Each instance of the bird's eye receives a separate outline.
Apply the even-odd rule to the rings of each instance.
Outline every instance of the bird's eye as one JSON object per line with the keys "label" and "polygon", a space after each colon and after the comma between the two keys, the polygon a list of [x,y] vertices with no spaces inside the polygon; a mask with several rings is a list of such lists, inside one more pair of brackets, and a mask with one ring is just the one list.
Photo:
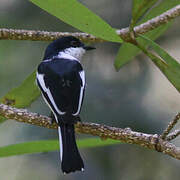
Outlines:
{"label": "bird's eye", "polygon": [[71,45],[74,47],[75,47],[79,46],[79,42],[77,41],[71,41]]}

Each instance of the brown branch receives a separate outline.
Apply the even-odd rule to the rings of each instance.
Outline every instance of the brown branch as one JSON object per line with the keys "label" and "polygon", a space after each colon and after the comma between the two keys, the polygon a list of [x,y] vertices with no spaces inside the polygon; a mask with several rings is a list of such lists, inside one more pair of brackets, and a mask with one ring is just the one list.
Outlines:
{"label": "brown branch", "polygon": [[[144,34],[162,25],[167,23],[173,19],[179,16],[180,16],[180,5],[178,5],[173,8],[150,20],[149,20],[146,22],[135,27],[134,28],[134,33],[137,37],[138,34]],[[126,29],[118,30],[117,29],[117,33],[121,36],[120,34],[122,33],[123,35],[123,37],[122,38],[127,41],[130,37],[129,28],[124,28]],[[125,32],[122,32],[123,30]]]}
{"label": "brown branch", "polygon": [[169,134],[166,138],[167,141],[170,141],[174,139],[178,136],[180,135],[180,130],[175,130],[175,131]]}
{"label": "brown branch", "polygon": [[[104,139],[110,138],[111,139],[119,140],[126,143],[134,144],[154,150],[164,153],[173,157],[180,160],[180,148],[159,137],[157,134],[149,134],[138,132],[133,131],[129,128],[121,129],[122,128],[111,127],[104,125],[97,124],[93,123],[80,123],[80,122],[76,124],[76,132],[80,133],[89,134],[96,136],[98,136]],[[14,108],[3,104],[0,104],[0,115],[1,115],[9,119],[13,119],[19,122],[22,122],[43,127],[57,129],[57,125],[56,124],[52,124],[50,123],[51,119],[48,117],[40,115],[36,113],[28,112],[27,110]]]}
{"label": "brown branch", "polygon": [[[101,39],[91,35],[84,33],[79,33],[59,32],[53,32],[41,31],[27,30],[9,29],[1,28],[0,31],[0,39],[19,40],[23,40],[42,41],[51,41],[56,39],[59,37],[72,35],[75,36],[85,42],[103,42],[105,41]],[[136,35],[141,34],[143,34],[152,30],[162,25],[167,23],[173,19],[179,16],[180,16],[180,5],[178,5],[173,8],[158,16],[134,28],[134,31]],[[122,28],[124,29],[117,30],[117,34],[125,41],[127,41],[130,39],[129,28]]]}
{"label": "brown branch", "polygon": [[166,139],[167,136],[173,128],[177,123],[180,118],[180,113],[178,113],[175,117],[168,125],[168,126],[163,132],[161,136],[162,139]]}

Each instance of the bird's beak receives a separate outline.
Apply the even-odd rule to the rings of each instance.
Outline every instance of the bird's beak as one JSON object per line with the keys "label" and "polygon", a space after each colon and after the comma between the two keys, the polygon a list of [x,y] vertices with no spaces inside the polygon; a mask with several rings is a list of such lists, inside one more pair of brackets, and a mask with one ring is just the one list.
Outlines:
{"label": "bird's beak", "polygon": [[88,50],[92,50],[97,48],[90,46],[89,46],[84,46],[83,49]]}

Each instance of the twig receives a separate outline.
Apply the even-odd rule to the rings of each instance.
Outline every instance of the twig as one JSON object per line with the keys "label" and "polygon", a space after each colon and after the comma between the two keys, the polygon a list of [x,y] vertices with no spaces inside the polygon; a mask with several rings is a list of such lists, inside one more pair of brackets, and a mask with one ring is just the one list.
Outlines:
{"label": "twig", "polygon": [[[108,138],[122,141],[123,142],[132,144],[136,144],[142,147],[146,147],[146,148],[158,151],[171,156],[175,158],[180,160],[180,148],[167,141],[162,139],[156,134],[149,134],[138,132],[133,131],[129,128],[121,129],[122,128],[111,127],[104,125],[97,124],[93,123],[80,123],[80,122],[76,124],[76,132],[87,134],[89,134],[103,138],[107,139]],[[14,108],[3,104],[0,104],[0,115],[1,115],[9,119],[13,119],[19,122],[22,122],[43,127],[57,129],[57,125],[55,124],[51,124],[50,121],[51,119],[48,117],[40,115],[36,113],[28,112],[27,110]]]}
{"label": "twig", "polygon": [[[162,25],[167,23],[173,19],[179,16],[180,16],[180,5],[178,5],[173,8],[167,11],[156,17],[151,19],[146,22],[135,27],[134,26],[134,30],[133,30],[135,35],[138,36],[138,34],[144,34]],[[129,28],[123,28],[125,29],[117,30],[117,34],[119,34],[121,38],[125,40],[125,41],[129,41],[131,39],[130,35]]]}
{"label": "twig", "polygon": [[[0,31],[0,39],[19,40],[23,40],[42,41],[51,41],[56,39],[59,37],[72,35],[75,36],[85,42],[103,42],[105,41],[101,39],[85,33],[79,33],[59,32],[53,32],[41,31],[27,30],[9,29],[1,28]],[[135,27],[134,30],[136,35],[146,33],[162,25],[167,23],[173,19],[179,16],[180,16],[180,5],[178,5],[173,8],[158,16],[140,25]],[[130,39],[129,28],[124,28],[116,31],[119,36],[125,41],[129,41]]]}
{"label": "twig", "polygon": [[167,141],[170,141],[174,139],[178,136],[180,135],[180,130],[175,130],[175,131],[169,134],[166,138]]}
{"label": "twig", "polygon": [[161,136],[162,139],[166,139],[167,136],[176,124],[180,118],[180,113],[178,113],[173,120],[169,123],[167,128],[164,130]]}

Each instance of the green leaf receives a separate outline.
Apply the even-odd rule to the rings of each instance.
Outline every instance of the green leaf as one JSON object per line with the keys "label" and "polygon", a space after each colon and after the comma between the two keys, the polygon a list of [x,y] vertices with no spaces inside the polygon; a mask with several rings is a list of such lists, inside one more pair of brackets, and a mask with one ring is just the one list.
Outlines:
{"label": "green leaf", "polygon": [[[33,101],[37,99],[37,98],[40,94],[40,93],[35,83],[35,72],[34,72],[28,76],[18,87],[14,88],[8,92],[5,96],[0,99],[0,103],[1,103],[13,106],[19,108],[23,108],[29,106]],[[3,122],[5,119],[2,117],[0,117],[0,122]]]}
{"label": "green leaf", "polygon": [[2,123],[7,119],[1,116],[0,117],[0,123]]}
{"label": "green leaf", "polygon": [[[129,43],[123,43],[118,52],[116,56],[115,62],[114,63],[116,70],[118,70],[124,65],[130,62],[134,56],[138,55],[141,51],[139,48]],[[147,33],[146,34],[147,37],[153,40],[157,39],[160,35],[164,33],[172,23],[172,22],[169,23],[159,27],[154,30]],[[145,47],[149,44],[145,42],[140,40],[141,44],[143,44]],[[139,38],[136,39],[139,40]]]}
{"label": "green leaf", "polygon": [[19,108],[21,108],[29,106],[39,95],[40,94],[38,89],[35,83],[35,79],[36,73],[34,72],[28,76],[22,83],[21,85],[15,88],[14,88],[7,93],[4,97],[0,99],[0,103],[1,102],[4,104],[10,105]]}
{"label": "green leaf", "polygon": [[142,40],[149,44],[153,49],[162,59],[162,61],[159,57],[155,56],[150,52],[147,53],[147,54],[155,64],[163,73],[176,89],[180,92],[180,64],[171,56],[163,49],[157,44],[148,38],[144,36],[140,35],[141,40]]}
{"label": "green leaf", "polygon": [[[43,141],[24,142],[26,143],[15,144],[2,147],[0,147],[0,157],[5,157],[19,155],[27,154],[38,153],[54,151],[59,150],[59,141],[57,140],[42,140]],[[103,141],[99,138],[87,138],[85,139],[77,140],[77,143],[78,147],[83,148],[99,147],[104,146],[112,145],[122,143],[118,140],[114,140],[108,139]]]}
{"label": "green leaf", "polygon": [[[134,46],[128,43],[123,43],[120,48],[116,57],[115,60],[114,67],[115,65],[116,70],[118,70],[124,65],[131,61],[133,57],[134,57],[140,53],[142,51],[135,46]],[[170,1],[168,0],[164,0],[157,6],[150,11],[138,24],[139,24],[143,23],[150,19],[157,16],[179,4],[180,2],[180,0],[176,0]],[[146,36],[151,39],[154,40],[158,38],[161,35],[171,26],[172,22],[168,22],[170,23],[161,26],[157,28],[150,32],[146,33]]]}
{"label": "green leaf", "polygon": [[159,5],[150,10],[151,11],[147,14],[145,16],[138,24],[140,24],[146,22],[146,21],[151,19],[159,15],[172,8],[175,6],[180,4],[180,0],[175,0],[171,1],[167,0],[163,0],[160,4],[159,2]]}
{"label": "green leaf", "polygon": [[29,0],[44,10],[51,14],[55,16],[66,23],[82,31],[103,39],[108,41],[117,42],[122,42],[121,38],[116,34],[115,29],[114,29],[108,24],[98,16],[83,5],[76,0]]}
{"label": "green leaf", "polygon": [[139,19],[140,18],[158,1],[159,0],[133,0],[132,16],[132,26],[133,28]]}

